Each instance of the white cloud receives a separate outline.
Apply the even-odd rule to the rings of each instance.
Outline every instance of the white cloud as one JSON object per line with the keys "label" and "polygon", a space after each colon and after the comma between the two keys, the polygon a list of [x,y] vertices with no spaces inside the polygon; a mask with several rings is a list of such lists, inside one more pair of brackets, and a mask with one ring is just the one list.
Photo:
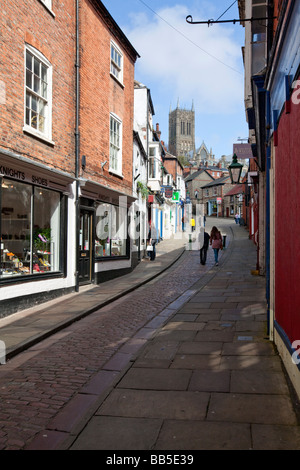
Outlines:
{"label": "white cloud", "polygon": [[[196,112],[204,112],[208,114],[232,114],[240,107],[243,96],[243,81],[240,46],[234,38],[232,26],[213,25],[209,28],[205,25],[191,25],[186,22],[186,16],[191,13],[184,5],[177,5],[173,7],[157,10],[157,15],[152,15],[150,20],[146,14],[135,16],[131,29],[127,31],[127,35],[141,56],[136,65],[136,78],[146,84],[151,90],[151,83],[155,82],[155,89],[159,83],[160,93],[166,95],[173,108],[177,105],[177,98],[180,98],[180,104],[189,107],[194,99]],[[192,13],[195,20],[206,16],[200,13]]]}

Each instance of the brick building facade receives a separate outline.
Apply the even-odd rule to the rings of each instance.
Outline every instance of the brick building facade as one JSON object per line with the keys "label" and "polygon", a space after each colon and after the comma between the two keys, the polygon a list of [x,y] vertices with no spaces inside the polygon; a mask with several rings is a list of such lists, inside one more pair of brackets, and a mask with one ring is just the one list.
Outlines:
{"label": "brick building facade", "polygon": [[133,101],[134,66],[138,54],[105,8],[100,0],[80,0],[59,2],[55,0],[30,0],[23,2],[9,0],[4,3],[1,17],[0,122],[0,215],[0,265],[1,317],[21,309],[75,290],[82,284],[101,281],[132,269],[131,248],[127,230],[129,207],[132,201]]}
{"label": "brick building facade", "polygon": [[[1,47],[1,60],[0,79],[2,84],[3,94],[0,119],[1,128],[0,141],[1,149],[9,151],[28,158],[34,162],[45,164],[54,169],[66,171],[74,175],[74,110],[75,106],[74,83],[75,14],[73,1],[67,0],[62,4],[58,2],[54,12],[39,1],[19,2],[11,0],[4,4],[0,20],[2,34]],[[39,64],[43,63],[47,69],[47,98],[44,123],[44,130],[41,126],[41,114],[38,114],[40,125],[34,123],[34,118],[31,112],[31,123],[26,119],[25,106],[28,110],[28,103],[25,103],[24,86],[29,90],[28,97],[39,96],[38,83],[28,83],[31,79],[29,65],[25,58],[26,53],[28,63],[31,57],[37,58],[33,66],[37,68]],[[35,82],[39,82],[36,71],[32,70]],[[27,84],[25,79],[27,70]]]}
{"label": "brick building facade", "polygon": [[[1,18],[1,60],[0,81],[1,85],[0,152],[1,207],[0,228],[1,239],[0,264],[1,317],[44,299],[54,297],[59,293],[68,292],[74,285],[75,258],[73,222],[75,218],[75,209],[72,201],[75,172],[75,140],[74,136],[75,120],[75,78],[74,61],[75,39],[75,4],[70,0],[63,2],[37,1],[19,2],[11,0],[3,4]],[[71,241],[66,241],[69,232]]]}
{"label": "brick building facade", "polygon": [[88,240],[79,239],[78,267],[79,284],[89,282],[98,282],[121,274],[131,269],[135,262],[131,255],[132,240],[128,238],[128,211],[134,199],[132,194],[133,184],[133,171],[132,167],[133,151],[134,89],[134,68],[138,54],[100,1],[96,0],[83,0],[80,5],[79,40],[80,61],[79,130],[80,139],[79,156],[81,163],[79,170],[80,179],[79,204],[79,233],[92,233]]}

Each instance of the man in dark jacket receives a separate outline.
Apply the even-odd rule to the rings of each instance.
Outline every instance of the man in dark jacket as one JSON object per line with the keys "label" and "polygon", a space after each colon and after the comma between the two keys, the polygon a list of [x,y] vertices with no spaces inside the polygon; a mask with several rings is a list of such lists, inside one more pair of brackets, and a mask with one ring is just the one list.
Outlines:
{"label": "man in dark jacket", "polygon": [[202,265],[204,265],[206,264],[207,252],[209,245],[209,240],[210,238],[208,233],[204,231],[203,244],[201,249],[200,250],[200,261]]}

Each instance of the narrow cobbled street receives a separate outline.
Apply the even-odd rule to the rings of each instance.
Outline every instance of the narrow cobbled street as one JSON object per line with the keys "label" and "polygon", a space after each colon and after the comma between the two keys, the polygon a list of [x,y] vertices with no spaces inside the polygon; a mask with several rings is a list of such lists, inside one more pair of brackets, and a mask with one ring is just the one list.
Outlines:
{"label": "narrow cobbled street", "polygon": [[[213,256],[210,252],[207,266],[199,265],[199,251],[185,251],[176,264],[158,278],[153,280],[148,284],[108,305],[17,356],[0,367],[0,449],[21,449],[33,438],[35,434],[46,428],[49,422],[72,398],[104,365],[123,345],[172,302],[199,280],[212,264]],[[121,276],[117,282],[124,282]]]}
{"label": "narrow cobbled street", "polygon": [[0,369],[0,415],[1,449],[70,449],[135,450],[256,449],[299,449],[300,436],[294,400],[287,383],[280,359],[273,345],[266,336],[266,307],[264,297],[265,279],[250,273],[255,266],[256,251],[244,228],[219,220],[219,227],[227,236],[227,246],[221,254],[219,266],[214,266],[212,250],[210,248],[207,263],[204,267],[199,263],[199,252],[186,250],[172,267],[148,283],[65,328],[9,360]]}

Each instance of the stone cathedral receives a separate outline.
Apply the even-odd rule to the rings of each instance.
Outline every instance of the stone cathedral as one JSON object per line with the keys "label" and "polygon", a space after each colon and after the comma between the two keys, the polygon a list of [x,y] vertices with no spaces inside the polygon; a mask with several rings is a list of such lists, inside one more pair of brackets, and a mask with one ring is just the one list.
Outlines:
{"label": "stone cathedral", "polygon": [[187,109],[179,107],[179,100],[178,100],[176,109],[172,110],[170,107],[169,118],[169,142],[168,149],[171,154],[177,156],[185,156],[190,163],[190,165],[198,167],[209,166],[213,167],[220,163],[222,168],[227,166],[226,157],[224,154],[217,163],[215,156],[212,151],[212,148],[208,149],[204,141],[198,149],[196,149],[195,142],[195,116],[194,103],[192,103],[191,109]]}
{"label": "stone cathedral", "polygon": [[188,156],[192,155],[195,151],[195,116],[194,103],[190,110],[181,108],[179,106],[179,99],[176,108],[172,111],[170,108],[169,117],[169,152],[176,156]]}

